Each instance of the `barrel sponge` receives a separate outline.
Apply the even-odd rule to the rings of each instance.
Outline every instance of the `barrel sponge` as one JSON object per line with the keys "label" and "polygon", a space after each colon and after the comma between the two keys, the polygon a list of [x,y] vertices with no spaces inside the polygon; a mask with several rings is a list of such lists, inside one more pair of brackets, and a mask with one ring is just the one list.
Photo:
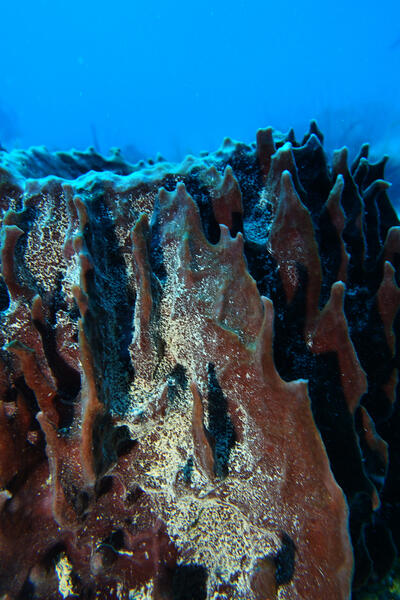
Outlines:
{"label": "barrel sponge", "polygon": [[43,148],[0,153],[1,262],[0,301],[0,597],[9,599],[106,598],[123,600],[140,599],[343,600],[362,597],[363,590],[390,574],[400,548],[400,460],[398,378],[400,224],[388,197],[383,165],[369,162],[367,144],[349,167],[346,147],[336,152],[328,163],[321,133],[314,121],[302,142],[269,128],[257,132],[257,141],[249,146],[226,138],[219,150],[173,164],[162,160],[128,164],[117,151],[105,159],[92,150],[50,153]]}

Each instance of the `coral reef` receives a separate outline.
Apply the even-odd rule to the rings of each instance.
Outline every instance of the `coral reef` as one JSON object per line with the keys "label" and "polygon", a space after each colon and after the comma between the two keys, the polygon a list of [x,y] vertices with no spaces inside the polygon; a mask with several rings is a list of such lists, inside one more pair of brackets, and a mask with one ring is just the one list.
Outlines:
{"label": "coral reef", "polygon": [[349,169],[346,148],[335,153],[329,166],[318,128],[314,122],[300,144],[293,135],[262,129],[251,146],[226,139],[220,149],[173,165],[161,159],[129,165],[117,151],[105,159],[95,152],[48,153],[44,148],[0,153],[0,202],[2,227],[0,297],[0,599],[100,598],[174,600],[238,599],[341,600],[388,575],[400,548],[400,462],[398,368],[400,226],[389,200],[383,171],[385,162],[369,163],[366,144]]}

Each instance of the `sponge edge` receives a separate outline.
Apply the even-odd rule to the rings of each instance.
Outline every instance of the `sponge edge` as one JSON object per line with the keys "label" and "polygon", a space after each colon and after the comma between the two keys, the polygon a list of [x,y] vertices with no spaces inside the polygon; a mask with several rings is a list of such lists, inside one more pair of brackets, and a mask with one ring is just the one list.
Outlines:
{"label": "sponge edge", "polygon": [[301,144],[271,128],[257,132],[257,143],[250,146],[227,139],[219,150],[175,164],[162,161],[129,165],[118,152],[106,159],[93,152],[49,153],[43,148],[1,154],[0,204],[2,208],[1,285],[9,300],[2,303],[0,371],[0,594],[10,598],[100,597],[133,598],[342,599],[390,569],[400,542],[396,537],[400,520],[394,497],[400,464],[396,435],[397,339],[398,334],[400,229],[383,181],[372,178],[378,170],[368,162],[368,148],[364,146],[349,172],[346,149],[336,153],[331,171],[315,121]]}

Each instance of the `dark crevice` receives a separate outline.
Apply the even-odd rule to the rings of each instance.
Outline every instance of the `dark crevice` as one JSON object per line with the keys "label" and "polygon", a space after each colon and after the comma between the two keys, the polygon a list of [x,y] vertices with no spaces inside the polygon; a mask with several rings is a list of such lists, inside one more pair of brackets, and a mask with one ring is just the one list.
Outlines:
{"label": "dark crevice", "polygon": [[178,565],[174,571],[172,582],[172,600],[206,600],[207,596],[207,583],[208,575],[207,570],[204,566],[195,564],[190,564],[186,565]]}
{"label": "dark crevice", "polygon": [[10,305],[10,298],[7,287],[1,274],[0,276],[0,312],[8,309]]}
{"label": "dark crevice", "polygon": [[194,466],[194,461],[192,456],[190,456],[182,470],[185,483],[190,484]]}
{"label": "dark crevice", "polygon": [[40,411],[39,406],[37,402],[36,397],[32,389],[27,385],[25,380],[22,375],[15,380],[14,385],[10,390],[10,394],[14,395],[16,400],[16,392],[21,393],[28,406],[30,410],[34,416]]}
{"label": "dark crevice", "polygon": [[186,177],[184,181],[186,188],[188,192],[196,203],[198,207],[204,233],[208,241],[212,244],[217,244],[220,237],[220,230],[219,225],[215,218],[212,203],[210,197],[210,192],[208,187],[200,184],[198,178],[191,175]]}
{"label": "dark crevice", "polygon": [[104,476],[96,481],[95,488],[96,497],[97,499],[111,491],[113,486],[113,477],[111,476]]}
{"label": "dark crevice", "polygon": [[41,565],[48,571],[54,569],[57,562],[62,554],[66,552],[66,546],[62,543],[58,543],[49,549],[41,560]]}
{"label": "dark crevice", "polygon": [[382,248],[382,243],[380,238],[379,225],[379,216],[376,205],[377,192],[373,193],[369,193],[368,197],[364,196],[364,226],[366,245],[366,252],[365,267],[367,271],[371,271],[376,265],[377,259]]}
{"label": "dark crevice", "polygon": [[277,262],[268,250],[267,245],[259,245],[245,240],[244,247],[244,253],[246,258],[248,269],[250,274],[255,280],[260,294],[272,299],[276,294],[276,290],[281,284],[278,273]]}
{"label": "dark crevice", "polygon": [[232,211],[232,225],[230,229],[230,234],[232,238],[236,237],[236,236],[239,232],[243,234],[243,217],[242,213],[234,211],[233,213]]}
{"label": "dark crevice", "polygon": [[98,395],[100,400],[107,410],[123,415],[129,407],[129,381],[133,374],[133,370],[128,349],[132,339],[133,329],[134,299],[128,285],[125,261],[120,250],[113,223],[105,206],[103,196],[100,195],[87,203],[89,220],[84,230],[85,241],[93,266],[86,274],[86,283],[89,301],[89,308],[84,319],[84,329],[89,342],[93,358]]}
{"label": "dark crevice", "polygon": [[44,352],[50,369],[55,378],[57,385],[57,395],[54,400],[60,419],[59,428],[68,430],[72,424],[74,413],[74,405],[81,388],[81,380],[79,372],[69,365],[58,352],[55,330],[50,324],[44,323],[38,320],[34,320],[33,322],[41,337]]}
{"label": "dark crevice", "polygon": [[352,584],[353,591],[362,588],[370,580],[373,575],[373,565],[372,560],[367,548],[364,531],[366,527],[360,526],[356,536],[353,534],[352,538],[353,540],[354,568]]}
{"label": "dark crevice", "polygon": [[124,535],[123,530],[119,529],[114,531],[108,536],[104,539],[101,545],[110,546],[116,550],[121,550],[124,546]]}
{"label": "dark crevice", "polygon": [[32,582],[28,578],[24,583],[17,597],[17,600],[35,600],[35,587]]}
{"label": "dark crevice", "polygon": [[128,505],[134,504],[139,501],[138,500],[144,496],[144,492],[140,486],[136,484],[134,484],[134,486],[128,491],[127,496],[127,501]]}
{"label": "dark crevice", "polygon": [[395,559],[397,555],[397,551],[391,534],[386,524],[382,519],[379,513],[374,516],[372,523],[366,527],[365,536],[368,551],[374,566],[374,571],[378,578],[382,579],[394,565]]}
{"label": "dark crevice", "polygon": [[221,163],[221,170],[224,171],[228,163],[232,168],[239,185],[242,196],[243,214],[242,219],[245,221],[250,218],[253,213],[255,207],[259,201],[259,197],[264,184],[263,183],[262,174],[255,153],[248,150],[243,144],[231,156],[228,161]]}
{"label": "dark crevice", "polygon": [[319,214],[328,196],[331,189],[331,182],[328,171],[325,153],[319,141],[316,136],[311,136],[303,146],[291,149],[296,163],[299,180],[301,185],[307,194],[302,197],[303,202],[309,210],[314,220]]}
{"label": "dark crevice", "polygon": [[113,564],[118,558],[118,551],[124,548],[124,534],[122,530],[118,529],[105,538],[100,545],[98,550],[101,554],[102,558],[102,565],[104,569],[110,568]]}
{"label": "dark crevice", "polygon": [[211,363],[208,364],[208,430],[207,432],[211,442],[214,458],[214,471],[216,476],[222,478],[227,476],[229,459],[230,452],[236,440],[236,435],[232,421],[228,412],[228,404],[217,379],[214,365]]}
{"label": "dark crevice", "polygon": [[274,559],[276,569],[275,576],[276,582],[278,586],[290,583],[294,575],[295,563],[295,556],[296,548],[294,543],[290,536],[285,533],[282,533],[281,547]]}
{"label": "dark crevice", "polygon": [[167,387],[168,399],[168,404],[172,407],[176,406],[177,401],[181,395],[183,393],[187,390],[188,386],[188,381],[186,373],[186,369],[180,364],[176,364],[174,368],[170,374],[167,380],[168,388]]}
{"label": "dark crevice", "polygon": [[341,244],[340,237],[336,228],[332,222],[331,218],[327,209],[321,212],[319,223],[319,227],[316,231],[316,240],[318,245],[322,271],[323,275],[319,305],[321,309],[328,301],[331,291],[331,287],[338,279],[338,275],[342,260]]}
{"label": "dark crevice", "polygon": [[183,391],[186,391],[188,387],[188,380],[186,372],[186,370],[181,364],[177,363],[172,371],[170,375],[170,377],[174,379],[176,385],[180,386]]}
{"label": "dark crevice", "polygon": [[127,454],[136,446],[137,442],[130,437],[128,426],[117,426],[113,424],[112,419],[109,413],[105,413],[96,417],[92,433],[93,440],[92,445],[96,476],[101,477],[117,460],[121,456]]}
{"label": "dark crevice", "polygon": [[355,425],[364,462],[364,466],[369,478],[380,493],[386,474],[387,466],[380,452],[376,448],[371,448],[366,437],[366,430],[363,423],[361,410],[358,408],[355,414]]}
{"label": "dark crevice", "polygon": [[[390,379],[395,363],[388,346],[382,321],[374,299],[369,300],[366,293],[359,291],[358,295],[348,294],[345,300],[345,311],[348,318],[351,335],[360,362],[367,375],[368,381],[368,390],[361,401],[377,425],[389,417],[392,411],[392,406],[391,402],[384,392],[384,386]],[[375,349],[372,353],[371,348]]]}
{"label": "dark crevice", "polygon": [[398,215],[393,207],[387,194],[384,190],[378,195],[377,200],[377,208],[379,213],[380,231],[380,238],[382,243],[384,243],[388,232],[391,227],[400,225],[400,221]]}

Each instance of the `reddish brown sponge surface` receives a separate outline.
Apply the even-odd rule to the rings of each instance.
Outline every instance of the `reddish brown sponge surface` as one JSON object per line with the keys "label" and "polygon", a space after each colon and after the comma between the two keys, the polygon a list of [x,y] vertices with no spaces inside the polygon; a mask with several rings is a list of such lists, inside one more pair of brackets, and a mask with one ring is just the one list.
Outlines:
{"label": "reddish brown sponge surface", "polygon": [[301,143],[272,129],[260,130],[252,146],[226,140],[218,151],[173,164],[164,161],[129,164],[117,153],[108,158],[89,152],[51,153],[42,148],[0,153],[1,263],[0,298],[0,596],[3,600],[81,598],[196,600],[216,599],[271,600],[342,600],[389,572],[400,547],[400,464],[398,370],[400,227],[388,197],[383,172],[385,161],[370,164],[366,145],[349,169],[346,149],[336,152],[330,167],[315,122]]}

